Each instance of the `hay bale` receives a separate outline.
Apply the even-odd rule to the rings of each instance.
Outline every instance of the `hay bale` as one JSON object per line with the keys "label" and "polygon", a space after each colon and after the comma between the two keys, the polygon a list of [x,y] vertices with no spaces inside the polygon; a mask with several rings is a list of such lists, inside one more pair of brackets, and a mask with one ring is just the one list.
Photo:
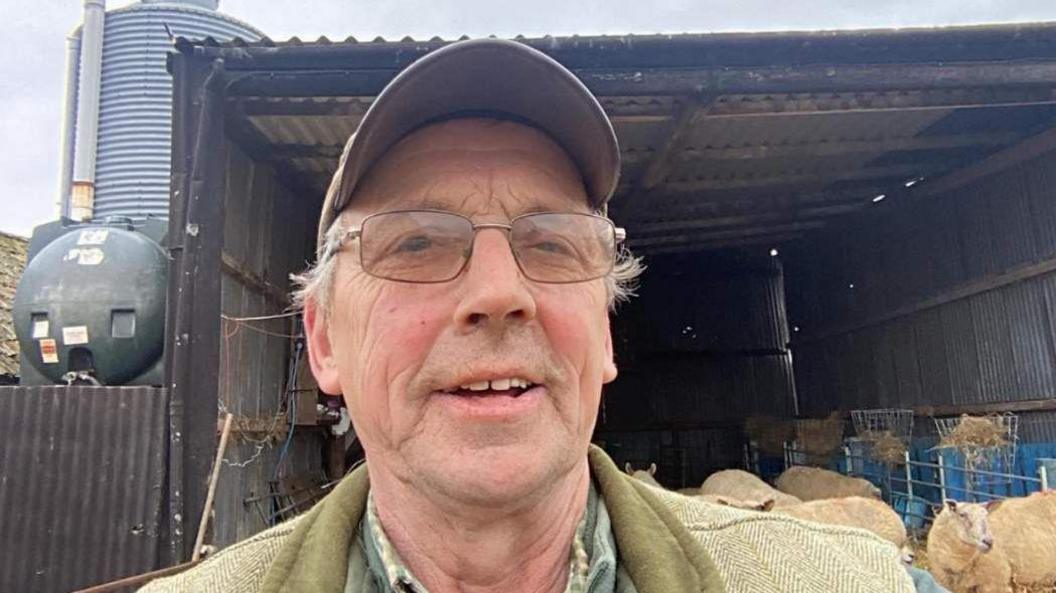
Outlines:
{"label": "hay bale", "polygon": [[842,447],[843,443],[844,422],[841,413],[837,411],[824,419],[802,419],[796,421],[796,437],[798,449],[812,456],[825,457]]}
{"label": "hay bale", "polygon": [[884,430],[882,431],[867,431],[861,434],[860,439],[870,445],[870,456],[875,459],[884,463],[891,464],[901,464],[905,462],[905,455],[907,451],[907,447],[903,440],[894,435],[890,430]]}
{"label": "hay bale", "polygon": [[790,419],[765,416],[754,416],[746,418],[744,429],[749,438],[754,441],[759,451],[768,455],[783,455],[785,442],[792,440],[795,436],[794,426]]}
{"label": "hay bale", "polygon": [[938,447],[942,448],[949,447],[968,449],[1005,446],[1009,443],[1006,436],[1007,430],[1002,423],[1000,416],[973,417],[966,414],[961,416],[961,419],[956,428],[950,432],[940,440]]}

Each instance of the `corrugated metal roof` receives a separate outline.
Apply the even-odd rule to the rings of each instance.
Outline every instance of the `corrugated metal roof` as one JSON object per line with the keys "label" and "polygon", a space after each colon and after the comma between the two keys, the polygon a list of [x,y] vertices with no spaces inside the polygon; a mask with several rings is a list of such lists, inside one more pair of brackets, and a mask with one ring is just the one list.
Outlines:
{"label": "corrugated metal roof", "polygon": [[[610,209],[643,252],[697,251],[718,247],[792,240],[823,227],[833,218],[871,207],[871,198],[901,190],[908,179],[936,179],[1056,123],[1056,87],[1031,77],[1029,64],[1056,67],[1056,23],[1021,25],[878,31],[588,36],[516,38],[549,54],[581,76],[612,118],[624,157],[622,181]],[[402,67],[451,40],[406,38],[398,40],[262,40],[257,43],[177,40],[177,50],[201,58],[222,57],[232,81],[227,90],[229,112],[267,146],[255,149],[301,182],[300,192],[324,192],[342,146],[378,92]],[[938,68],[961,63],[967,83],[953,84],[947,73],[930,70],[907,75],[907,68]],[[690,223],[691,228],[677,235],[652,223],[675,220]],[[993,84],[978,85],[980,64],[994,71]],[[1002,74],[1014,70],[1034,84],[1011,84]],[[907,288],[917,289],[926,278],[911,278]]]}
{"label": "corrugated metal roof", "polygon": [[[869,41],[882,43],[901,42],[920,52],[924,48],[940,53],[943,47],[935,47],[934,38],[941,38],[952,44],[967,37],[979,46],[1019,40],[1019,47],[1004,47],[1004,51],[1013,56],[1035,55],[1051,48],[1054,44],[1050,34],[1056,27],[1053,23],[1036,22],[942,27],[916,27],[893,29],[870,29],[775,31],[752,31],[709,33],[692,32],[668,33],[630,33],[591,35],[555,35],[534,36],[516,35],[511,39],[554,48],[575,48],[579,47],[615,49],[624,46],[674,45],[676,49],[694,48],[701,43],[736,46],[748,42],[762,43],[767,42],[820,47],[803,47],[800,55],[772,56],[766,60],[803,58],[810,55],[811,50],[825,50],[827,45],[842,43],[857,45],[857,51],[868,51]],[[468,35],[453,37],[432,36],[428,39],[417,39],[408,35],[398,39],[379,36],[369,39],[360,39],[352,35],[335,41],[323,35],[308,41],[296,36],[281,40],[264,37],[256,41],[240,39],[220,42],[213,38],[179,40],[184,44],[203,47],[272,48],[315,46],[401,44],[434,45],[470,39]],[[978,47],[964,46],[953,54],[967,61],[975,60]],[[899,60],[899,55],[881,56],[890,60]]]}
{"label": "corrugated metal roof", "polygon": [[156,569],[163,535],[167,440],[167,390],[147,387],[0,387],[0,523],[5,531],[0,546],[0,590],[49,592],[73,590]]}

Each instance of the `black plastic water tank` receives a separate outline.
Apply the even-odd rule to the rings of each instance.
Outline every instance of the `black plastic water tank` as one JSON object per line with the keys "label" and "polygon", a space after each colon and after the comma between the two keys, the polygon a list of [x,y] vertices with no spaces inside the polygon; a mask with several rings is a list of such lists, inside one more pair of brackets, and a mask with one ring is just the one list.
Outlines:
{"label": "black plastic water tank", "polygon": [[51,228],[36,254],[31,240],[29,261],[16,292],[13,307],[14,321],[22,355],[21,373],[23,384],[64,383],[67,372],[86,373],[102,384],[160,384],[163,349],[167,284],[167,254],[155,239],[127,224]]}

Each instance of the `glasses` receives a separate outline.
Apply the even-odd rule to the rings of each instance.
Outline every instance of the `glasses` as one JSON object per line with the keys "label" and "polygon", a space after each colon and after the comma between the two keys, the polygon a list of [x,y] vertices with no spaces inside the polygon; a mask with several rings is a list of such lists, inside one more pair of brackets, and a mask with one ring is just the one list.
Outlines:
{"label": "glasses", "polygon": [[515,217],[509,224],[495,223],[474,224],[470,219],[454,213],[435,210],[405,210],[374,214],[365,218],[360,227],[347,231],[340,240],[338,250],[347,241],[358,238],[360,242],[360,265],[371,276],[395,281],[418,283],[438,283],[453,280],[462,272],[471,256],[476,232],[485,229],[498,229],[506,231],[511,250],[521,272],[531,280],[544,283],[575,283],[601,278],[613,270],[617,245],[625,239],[625,231],[602,216],[577,213],[536,213]]}

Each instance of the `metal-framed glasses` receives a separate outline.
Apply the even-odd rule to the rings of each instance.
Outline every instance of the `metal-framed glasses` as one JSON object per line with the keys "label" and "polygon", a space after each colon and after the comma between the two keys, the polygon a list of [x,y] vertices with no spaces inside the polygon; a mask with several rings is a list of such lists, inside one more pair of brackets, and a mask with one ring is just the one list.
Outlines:
{"label": "metal-framed glasses", "polygon": [[360,239],[359,254],[361,267],[372,276],[395,281],[417,283],[438,283],[453,280],[464,270],[471,257],[476,233],[484,228],[505,230],[516,263],[526,278],[541,283],[576,283],[600,278],[611,272],[615,263],[617,247],[627,234],[605,217],[591,214],[550,212],[527,214],[514,218],[508,223],[475,223],[460,214],[437,210],[402,210],[374,214],[365,218],[359,227],[348,230],[340,239],[337,250],[342,249],[349,240]]}

